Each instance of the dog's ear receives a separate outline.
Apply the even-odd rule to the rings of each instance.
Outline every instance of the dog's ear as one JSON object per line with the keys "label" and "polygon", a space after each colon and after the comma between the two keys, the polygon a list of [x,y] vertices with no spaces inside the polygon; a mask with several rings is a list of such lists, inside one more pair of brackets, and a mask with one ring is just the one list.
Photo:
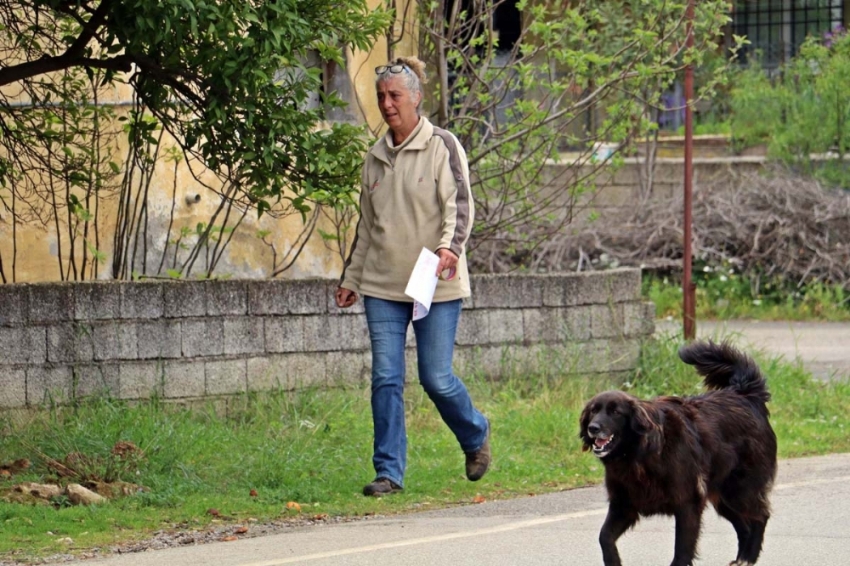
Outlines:
{"label": "dog's ear", "polygon": [[579,435],[582,441],[582,451],[588,451],[592,442],[587,433],[587,427],[589,426],[590,418],[590,403],[587,403],[583,409],[580,418],[580,433]]}
{"label": "dog's ear", "polygon": [[637,400],[632,400],[631,428],[641,439],[641,445],[646,452],[651,453],[657,453],[661,451],[663,440],[663,430],[658,413],[650,403],[644,402]]}

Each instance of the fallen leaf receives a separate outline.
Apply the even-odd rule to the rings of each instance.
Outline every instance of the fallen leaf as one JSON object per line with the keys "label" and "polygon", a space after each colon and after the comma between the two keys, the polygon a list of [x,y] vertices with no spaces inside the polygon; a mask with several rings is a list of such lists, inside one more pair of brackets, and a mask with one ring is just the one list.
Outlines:
{"label": "fallen leaf", "polygon": [[256,497],[258,496],[258,492],[254,489],[251,489],[249,493],[250,497]]}
{"label": "fallen leaf", "polygon": [[472,503],[478,504],[483,503],[487,500],[484,497],[479,494],[472,499]]}
{"label": "fallen leaf", "polygon": [[235,534],[244,534],[248,532],[248,528],[244,526],[243,526],[236,528],[234,531]]}
{"label": "fallen leaf", "polygon": [[214,508],[211,508],[207,510],[207,514],[212,515],[210,516],[216,517],[220,516],[220,512],[219,510]]}
{"label": "fallen leaf", "polygon": [[234,536],[230,535],[232,536],[226,536],[221,539],[224,542],[229,542],[238,540],[238,536]]}
{"label": "fallen leaf", "polygon": [[296,502],[291,501],[286,504],[286,509],[291,510],[293,510],[300,513],[301,512],[301,508],[300,504]]}
{"label": "fallen leaf", "polygon": [[319,521],[323,521],[327,519],[329,515],[325,514],[318,514],[314,516],[313,519]]}

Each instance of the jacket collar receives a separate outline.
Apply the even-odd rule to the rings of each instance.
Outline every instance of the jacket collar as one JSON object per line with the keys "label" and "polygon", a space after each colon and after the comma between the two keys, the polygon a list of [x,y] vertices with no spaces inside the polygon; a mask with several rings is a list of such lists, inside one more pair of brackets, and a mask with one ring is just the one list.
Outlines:
{"label": "jacket collar", "polygon": [[392,163],[388,153],[392,152],[397,153],[408,150],[415,151],[425,149],[430,139],[433,135],[433,131],[434,127],[426,117],[420,116],[420,122],[408,138],[401,144],[397,146],[392,146],[392,132],[388,131],[378,142],[373,145],[369,152],[378,159],[388,164]]}

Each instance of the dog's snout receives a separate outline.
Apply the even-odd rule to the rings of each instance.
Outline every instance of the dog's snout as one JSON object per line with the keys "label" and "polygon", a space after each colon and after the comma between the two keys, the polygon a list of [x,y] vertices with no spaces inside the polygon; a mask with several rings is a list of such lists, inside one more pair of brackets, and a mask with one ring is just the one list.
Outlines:
{"label": "dog's snout", "polygon": [[601,428],[597,423],[593,422],[591,423],[590,423],[587,429],[589,434],[594,435],[598,434],[600,432]]}

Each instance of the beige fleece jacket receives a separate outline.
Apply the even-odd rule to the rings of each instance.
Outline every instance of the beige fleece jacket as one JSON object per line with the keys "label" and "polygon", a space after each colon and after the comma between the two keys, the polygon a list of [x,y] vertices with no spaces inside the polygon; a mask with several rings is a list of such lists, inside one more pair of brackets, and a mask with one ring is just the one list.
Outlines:
{"label": "beige fleece jacket", "polygon": [[403,143],[395,147],[390,131],[374,145],[367,154],[362,172],[360,215],[353,244],[341,278],[340,286],[365,295],[390,300],[412,302],[404,293],[410,275],[423,247],[435,252],[443,247],[452,251],[459,257],[456,277],[450,281],[439,280],[433,302],[441,302],[467,297],[471,294],[465,249],[471,231],[474,215],[474,206],[470,191],[468,164],[464,150],[453,135],[432,125],[425,117],[421,117],[418,126]]}

